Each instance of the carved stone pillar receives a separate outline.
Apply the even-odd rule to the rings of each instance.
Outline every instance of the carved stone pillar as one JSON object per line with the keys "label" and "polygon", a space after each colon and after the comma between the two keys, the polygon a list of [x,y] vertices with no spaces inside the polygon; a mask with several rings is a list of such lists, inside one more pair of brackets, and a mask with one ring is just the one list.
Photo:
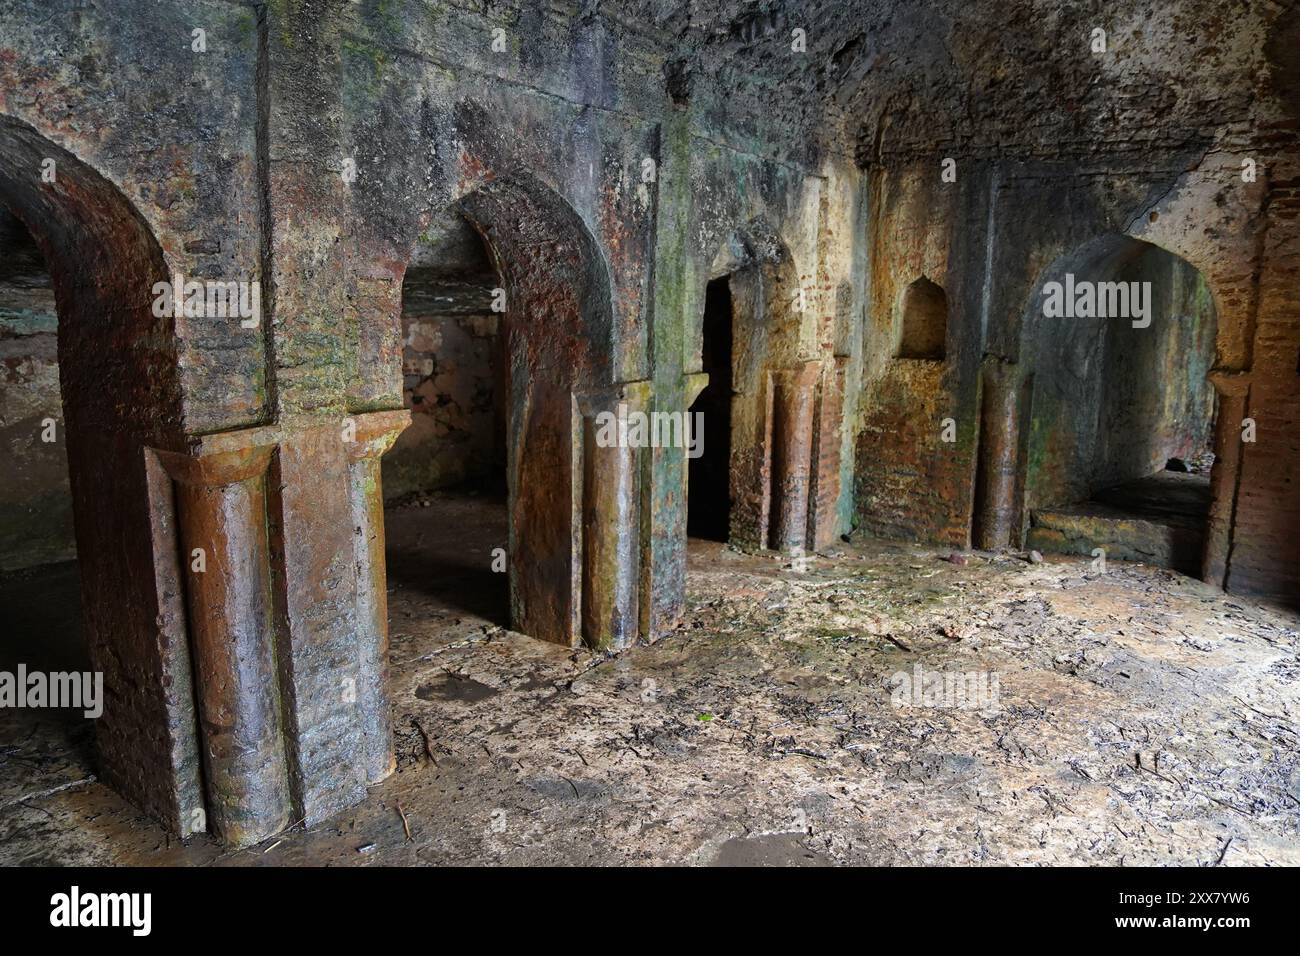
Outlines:
{"label": "carved stone pillar", "polygon": [[1215,427],[1214,450],[1215,459],[1210,476],[1211,501],[1207,519],[1201,578],[1208,583],[1226,589],[1242,457],[1242,422],[1246,415],[1250,384],[1248,374],[1211,373],[1210,380],[1218,394],[1218,408]]}
{"label": "carved stone pillar", "polygon": [[774,388],[772,436],[772,515],[769,539],[771,548],[786,552],[805,547],[808,542],[809,493],[812,465],[813,423],[817,382],[821,368],[819,362],[808,362],[795,368],[772,372]]}
{"label": "carved stone pillar", "polygon": [[984,362],[974,530],[974,546],[984,550],[993,550],[1011,545],[1011,535],[1017,519],[1016,485],[1019,446],[1020,386],[1018,365],[989,355]]}
{"label": "carved stone pillar", "polygon": [[342,423],[338,419],[300,422],[284,426],[269,475],[268,509],[277,617],[277,652],[295,817],[309,826],[361,801],[366,793],[359,720],[358,636],[364,629],[356,599],[357,588],[350,458]]}
{"label": "carved stone pillar", "polygon": [[[685,448],[661,447],[647,450],[642,462],[641,515],[642,530],[640,609],[642,639],[653,642],[670,632],[680,620],[685,603],[686,554],[689,463]],[[708,383],[707,372],[684,373],[678,388],[656,392],[655,406],[689,410]]]}
{"label": "carved stone pillar", "polygon": [[771,518],[772,476],[773,406],[775,386],[771,375],[762,373],[751,386],[756,392],[733,391],[730,414],[732,431],[729,493],[731,507],[728,540],[732,547],[748,551],[759,551],[768,543]]}
{"label": "carved stone pillar", "polygon": [[[618,427],[611,443],[608,422],[622,420],[630,426],[634,422],[628,416],[644,415],[649,407],[652,388],[649,382],[635,382],[576,397],[583,424],[582,533],[582,581],[581,624],[584,642],[599,650],[621,649],[635,642],[639,632],[640,541],[639,480],[640,448],[646,446],[631,432]],[[653,437],[648,429],[643,434],[647,442]]]}
{"label": "carved stone pillar", "polygon": [[835,356],[835,363],[823,376],[817,391],[816,411],[813,426],[812,476],[810,493],[809,548],[816,551],[834,542],[838,529],[838,508],[841,485],[843,406],[849,356]]}
{"label": "carved stone pillar", "polygon": [[204,438],[191,453],[157,452],[159,458],[176,484],[175,495],[201,737],[209,827],[232,845],[248,845],[280,831],[290,823],[291,805],[273,638],[274,623],[267,531],[265,475],[273,450],[263,429]]}
{"label": "carved stone pillar", "polygon": [[410,422],[409,409],[352,415],[344,436],[348,451],[356,566],[358,636],[357,705],[361,734],[361,759],[367,783],[376,783],[391,774],[395,767],[390,708],[386,688],[388,669],[388,623],[383,502],[380,459]]}

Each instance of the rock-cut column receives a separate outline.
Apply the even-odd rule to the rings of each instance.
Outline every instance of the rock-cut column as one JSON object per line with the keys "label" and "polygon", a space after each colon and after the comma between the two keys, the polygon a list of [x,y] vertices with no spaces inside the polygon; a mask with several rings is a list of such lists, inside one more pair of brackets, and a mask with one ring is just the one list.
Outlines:
{"label": "rock-cut column", "polygon": [[976,505],[974,546],[984,550],[995,550],[1009,545],[1017,516],[1016,492],[1019,442],[1020,398],[1020,380],[1017,364],[991,356],[985,360],[983,375],[977,486],[979,495]]}
{"label": "rock-cut column", "polygon": [[[581,628],[584,642],[599,650],[621,649],[635,642],[639,633],[640,549],[640,449],[654,438],[648,418],[641,418],[645,427],[638,435],[633,417],[647,414],[652,389],[649,382],[635,382],[578,397],[578,410],[583,420]],[[622,420],[626,428],[610,426]]]}
{"label": "rock-cut column", "polygon": [[208,825],[226,842],[238,846],[254,843],[283,829],[290,823],[291,805],[273,642],[273,618],[266,510],[265,475],[273,450],[256,431],[208,437],[191,453],[157,452],[175,484],[175,497],[203,758]]}
{"label": "rock-cut column", "polygon": [[1211,502],[1207,517],[1205,542],[1202,564],[1202,580],[1226,590],[1229,570],[1233,527],[1242,459],[1242,423],[1246,415],[1250,383],[1248,375],[1217,372],[1211,374],[1210,379],[1218,394],[1219,403],[1215,426],[1214,445],[1215,458],[1210,477]]}
{"label": "rock-cut column", "polygon": [[809,497],[812,470],[813,426],[817,382],[820,371],[820,363],[808,362],[795,368],[777,370],[772,373],[774,388],[772,434],[772,511],[770,546],[786,553],[806,546],[808,537]]}
{"label": "rock-cut column", "polygon": [[361,734],[361,759],[367,784],[385,779],[396,768],[389,701],[386,690],[389,651],[384,519],[380,459],[410,422],[410,412],[404,409],[353,415],[345,425],[345,442],[348,452],[355,546],[358,626],[357,708]]}

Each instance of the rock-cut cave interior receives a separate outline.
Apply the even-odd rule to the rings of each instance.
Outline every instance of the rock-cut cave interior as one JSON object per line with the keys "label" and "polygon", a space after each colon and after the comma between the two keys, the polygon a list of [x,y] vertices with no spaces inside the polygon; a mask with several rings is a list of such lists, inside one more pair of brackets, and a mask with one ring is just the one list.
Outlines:
{"label": "rock-cut cave interior", "polygon": [[1300,853],[1300,7],[1280,0],[274,0],[8,0],[0,5],[0,856],[5,865],[1295,865]]}

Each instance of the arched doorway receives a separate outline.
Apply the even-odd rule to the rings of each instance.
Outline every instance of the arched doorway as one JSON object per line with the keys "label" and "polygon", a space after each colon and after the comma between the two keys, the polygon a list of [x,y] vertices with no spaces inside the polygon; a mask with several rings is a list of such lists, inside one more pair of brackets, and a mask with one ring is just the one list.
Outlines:
{"label": "arched doorway", "polygon": [[382,459],[382,481],[385,500],[400,520],[390,521],[387,542],[389,579],[410,587],[430,602],[432,609],[467,613],[501,626],[511,625],[507,564],[500,556],[508,541],[506,429],[508,386],[504,328],[507,301],[503,281],[480,234],[458,210],[450,208],[432,220],[421,235],[403,278],[401,306],[404,404],[411,410],[411,421]]}
{"label": "arched doorway", "polygon": [[[498,428],[504,451],[506,555],[510,626],[524,634],[567,645],[583,642],[597,649],[623,647],[637,638],[639,621],[639,449],[601,446],[595,439],[594,418],[619,407],[646,408],[650,396],[643,383],[625,384],[615,382],[613,314],[607,266],[593,237],[576,212],[552,190],[530,179],[497,180],[479,186],[436,216],[430,229],[447,240],[413,263],[414,284],[404,287],[417,293],[420,270],[457,271],[456,256],[464,258],[458,273],[468,285],[483,336],[468,376],[483,385],[476,420],[465,423],[466,449],[480,449],[488,472],[501,461],[496,440],[484,431]],[[393,450],[409,460],[418,440]],[[430,356],[435,370],[449,347],[444,336],[439,345],[444,354]],[[482,243],[473,248],[462,225],[470,227]],[[490,555],[479,555],[484,571],[490,573]],[[479,467],[462,454],[461,468]]]}
{"label": "arched doorway", "polygon": [[1139,560],[1199,576],[1211,498],[1210,475],[1217,395],[1207,376],[1215,363],[1216,310],[1205,278],[1189,263],[1157,246],[1115,235],[1091,243],[1060,261],[1042,278],[1025,318],[1028,375],[1002,368],[1003,387],[1025,395],[1019,451],[1026,547],[1088,555],[1101,548],[1109,558]]}
{"label": "arched doorway", "polygon": [[[7,208],[0,204],[0,472],[0,606],[3,610],[4,631],[0,641],[0,673],[84,673],[92,669],[82,629],[80,586],[77,566],[57,355],[57,311],[48,266],[31,233]],[[25,768],[24,788],[30,791],[59,786],[70,776],[94,773],[93,722],[84,719],[84,709],[53,702],[46,708],[0,709],[0,746],[8,769]],[[66,759],[47,760],[48,753],[66,752]]]}
{"label": "arched doorway", "polygon": [[[714,259],[699,328],[698,365],[710,378],[691,406],[704,412],[704,457],[720,454],[711,437],[716,434],[725,438],[726,466],[717,457],[688,471],[688,528],[704,526],[715,536],[745,550],[771,549],[792,552],[809,546],[809,494],[812,473],[813,423],[820,364],[807,359],[802,348],[803,317],[809,305],[788,247],[767,224],[757,219],[737,232]],[[719,509],[722,467],[728,472],[725,530],[709,517]]]}
{"label": "arched doorway", "polygon": [[151,500],[171,500],[171,482],[147,449],[182,447],[183,435],[177,344],[171,315],[154,315],[154,285],[169,278],[163,254],[148,225],[114,184],[16,118],[0,116],[0,201],[30,232],[47,263],[58,314],[57,353],[62,412],[59,429],[66,448],[82,597],[84,633],[93,669],[103,672],[107,703],[95,726],[102,780],[179,833],[202,828],[199,753],[181,583],[172,529],[160,526]]}

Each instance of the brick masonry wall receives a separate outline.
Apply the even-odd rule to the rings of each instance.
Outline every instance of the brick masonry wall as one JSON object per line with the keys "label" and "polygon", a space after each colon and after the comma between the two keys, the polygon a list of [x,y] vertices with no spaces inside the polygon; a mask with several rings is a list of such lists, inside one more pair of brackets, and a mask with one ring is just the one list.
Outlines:
{"label": "brick masonry wall", "polygon": [[1271,186],[1261,264],[1260,287],[1248,413],[1256,421],[1257,441],[1243,445],[1243,457],[1227,583],[1229,591],[1261,595],[1294,605],[1300,602],[1300,164],[1294,157],[1275,161],[1270,172]]}
{"label": "brick masonry wall", "polygon": [[860,528],[877,537],[938,541],[960,547],[966,543],[969,532],[969,491],[972,476],[971,459],[963,450],[971,447],[970,422],[956,423],[958,441],[949,443],[942,441],[941,420],[951,416],[949,395],[944,383],[944,363],[934,360],[893,360],[869,394],[864,397],[864,425],[858,448],[856,478]]}

